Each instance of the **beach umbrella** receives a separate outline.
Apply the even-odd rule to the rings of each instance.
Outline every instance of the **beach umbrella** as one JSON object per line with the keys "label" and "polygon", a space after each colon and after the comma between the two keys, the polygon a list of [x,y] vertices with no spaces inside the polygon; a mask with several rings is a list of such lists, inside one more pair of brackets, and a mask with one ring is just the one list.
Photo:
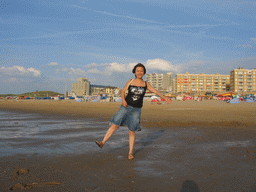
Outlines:
{"label": "beach umbrella", "polygon": [[245,102],[254,102],[253,98],[247,98],[246,97]]}

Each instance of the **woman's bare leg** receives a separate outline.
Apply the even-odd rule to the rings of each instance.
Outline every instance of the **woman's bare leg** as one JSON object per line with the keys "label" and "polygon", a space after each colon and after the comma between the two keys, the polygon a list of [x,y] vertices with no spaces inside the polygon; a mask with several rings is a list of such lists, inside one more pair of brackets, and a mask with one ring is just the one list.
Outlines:
{"label": "woman's bare leg", "polygon": [[109,139],[113,134],[119,127],[118,125],[112,124],[111,126],[106,133],[101,143],[104,145],[106,142],[106,141],[110,140]]}
{"label": "woman's bare leg", "polygon": [[[133,159],[134,157],[133,158],[133,153],[135,141],[135,132],[133,131],[129,131],[129,149],[130,147],[129,152],[129,159]],[[132,154],[132,158],[131,156]]]}

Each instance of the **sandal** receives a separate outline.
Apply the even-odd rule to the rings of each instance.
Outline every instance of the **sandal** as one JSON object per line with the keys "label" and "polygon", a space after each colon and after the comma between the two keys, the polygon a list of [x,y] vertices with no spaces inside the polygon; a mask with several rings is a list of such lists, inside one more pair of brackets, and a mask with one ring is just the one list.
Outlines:
{"label": "sandal", "polygon": [[135,158],[133,155],[134,154],[128,154],[128,159],[131,160]]}
{"label": "sandal", "polygon": [[103,146],[102,142],[97,141],[95,142],[101,149]]}

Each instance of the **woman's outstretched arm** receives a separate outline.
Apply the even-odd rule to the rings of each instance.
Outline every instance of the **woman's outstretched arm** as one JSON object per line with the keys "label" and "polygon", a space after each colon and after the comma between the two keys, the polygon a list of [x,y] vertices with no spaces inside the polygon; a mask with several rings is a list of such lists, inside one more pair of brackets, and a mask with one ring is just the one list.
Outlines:
{"label": "woman's outstretched arm", "polygon": [[170,104],[172,103],[171,99],[168,97],[163,96],[161,93],[154,88],[147,82],[147,88],[149,91],[154,93],[160,97],[160,98],[165,99],[166,102]]}

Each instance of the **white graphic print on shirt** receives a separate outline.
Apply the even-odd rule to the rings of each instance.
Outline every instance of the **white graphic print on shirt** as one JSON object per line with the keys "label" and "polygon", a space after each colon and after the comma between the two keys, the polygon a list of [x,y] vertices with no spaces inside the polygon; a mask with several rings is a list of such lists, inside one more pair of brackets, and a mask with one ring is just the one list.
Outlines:
{"label": "white graphic print on shirt", "polygon": [[137,101],[139,98],[140,100],[140,98],[144,91],[144,88],[140,87],[131,87],[130,89],[131,93],[135,94],[131,97],[133,100],[133,101]]}

